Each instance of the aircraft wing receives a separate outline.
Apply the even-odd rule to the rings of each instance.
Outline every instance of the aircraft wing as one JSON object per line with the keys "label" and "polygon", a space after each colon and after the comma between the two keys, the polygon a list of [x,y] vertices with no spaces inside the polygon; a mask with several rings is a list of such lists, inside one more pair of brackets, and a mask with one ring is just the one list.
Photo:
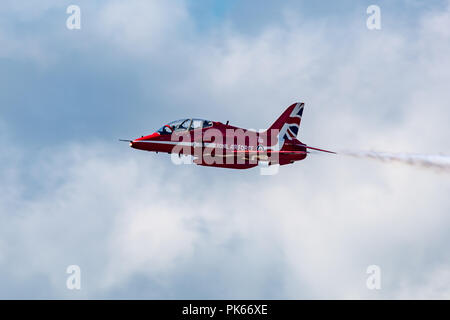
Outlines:
{"label": "aircraft wing", "polygon": [[[262,160],[267,160],[270,156],[275,154],[282,155],[288,155],[286,156],[293,155],[291,156],[300,155],[304,155],[312,152],[309,151],[290,150],[228,150],[222,154],[215,154],[215,157],[224,157],[222,158],[232,157],[236,156],[245,160],[252,159],[256,159],[258,158]],[[303,145],[306,149],[310,149],[316,151],[325,152],[335,154],[335,152],[323,149]]]}

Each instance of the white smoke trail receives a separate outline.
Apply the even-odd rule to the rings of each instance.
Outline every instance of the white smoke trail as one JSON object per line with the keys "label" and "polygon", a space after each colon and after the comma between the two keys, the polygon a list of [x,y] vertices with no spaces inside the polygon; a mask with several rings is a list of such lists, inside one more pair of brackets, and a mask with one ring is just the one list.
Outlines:
{"label": "white smoke trail", "polygon": [[381,161],[386,162],[397,162],[415,166],[434,169],[439,171],[443,171],[450,172],[450,156],[446,155],[436,154],[438,155],[421,154],[399,153],[393,153],[370,151],[350,151],[346,150],[338,153],[354,157],[361,158],[367,158]]}

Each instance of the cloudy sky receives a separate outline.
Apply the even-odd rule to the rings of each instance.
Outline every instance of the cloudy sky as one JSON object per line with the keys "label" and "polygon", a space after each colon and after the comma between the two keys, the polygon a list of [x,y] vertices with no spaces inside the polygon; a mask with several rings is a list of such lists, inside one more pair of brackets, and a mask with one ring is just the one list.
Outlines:
{"label": "cloudy sky", "polygon": [[[349,299],[450,298],[450,197],[450,174],[421,168],[331,155],[313,155],[293,165],[281,167],[278,175],[261,176],[258,169],[239,171],[173,164],[168,155],[151,154],[129,148],[117,138],[134,138],[154,131],[166,122],[185,117],[200,117],[252,128],[266,128],[289,105],[297,101],[306,102],[299,140],[311,145],[337,150],[377,150],[387,152],[450,153],[450,87],[450,3],[446,1],[255,1],[137,1],[46,0],[34,1],[3,0],[0,9],[0,256],[0,298],[132,298],[143,299],[202,298]],[[66,29],[67,7],[73,3],[81,8],[81,30]],[[381,8],[381,30],[368,30],[366,8],[373,3]],[[81,290],[68,290],[66,267],[75,264],[81,267]],[[381,272],[381,290],[369,290],[366,285],[369,265],[379,265]]]}

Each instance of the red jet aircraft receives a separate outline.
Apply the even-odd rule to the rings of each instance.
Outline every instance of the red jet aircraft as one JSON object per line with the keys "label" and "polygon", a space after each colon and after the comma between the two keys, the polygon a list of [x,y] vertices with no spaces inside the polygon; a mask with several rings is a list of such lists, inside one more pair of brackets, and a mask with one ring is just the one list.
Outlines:
{"label": "red jet aircraft", "polygon": [[188,155],[193,157],[193,162],[198,165],[238,169],[246,169],[254,167],[261,163],[268,165],[278,164],[283,165],[289,164],[305,159],[308,153],[308,149],[330,153],[334,152],[311,147],[299,141],[297,137],[305,103],[294,103],[286,109],[283,113],[267,130],[257,131],[244,129],[219,122],[193,118],[182,119],[168,123],[152,134],[132,140],[120,140],[129,142],[132,148],[148,151],[170,153],[174,153],[178,155]]}

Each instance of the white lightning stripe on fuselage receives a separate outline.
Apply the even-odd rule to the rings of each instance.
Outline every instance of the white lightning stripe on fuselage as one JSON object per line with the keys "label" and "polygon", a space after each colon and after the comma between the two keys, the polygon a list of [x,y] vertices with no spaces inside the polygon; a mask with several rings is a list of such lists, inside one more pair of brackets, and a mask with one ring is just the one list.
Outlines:
{"label": "white lightning stripe on fuselage", "polygon": [[[132,142],[135,143],[141,142],[145,143],[149,143],[162,144],[177,146],[178,144],[179,146],[198,147],[202,146],[201,142],[187,142],[167,141],[155,141],[143,140],[139,140],[137,141]],[[217,148],[217,144],[215,143],[203,143],[203,148],[204,147],[213,148]],[[277,146],[267,146],[269,147],[264,147],[264,150],[278,150]],[[255,148],[256,149],[252,151],[256,151],[257,146],[246,146],[249,147]],[[220,148],[224,148],[226,144],[222,144]]]}
{"label": "white lightning stripe on fuselage", "polygon": [[[187,142],[167,141],[153,141],[143,140],[139,140],[134,142],[135,143],[139,142],[150,143],[163,144],[177,146],[199,147],[201,146],[203,147],[214,148],[218,148],[218,147],[227,149],[229,149],[224,147],[229,145],[227,144],[206,143],[196,142]],[[256,148],[256,146],[247,146],[248,147]],[[247,145],[236,145],[239,146],[245,146]],[[233,144],[231,145],[235,145],[237,144]]]}
{"label": "white lightning stripe on fuselage", "polygon": [[137,141],[133,141],[133,143],[143,142],[144,143],[150,143],[165,144],[178,145],[187,146],[191,146],[195,143],[193,142],[186,142],[168,141],[159,141],[143,140],[139,140]]}

